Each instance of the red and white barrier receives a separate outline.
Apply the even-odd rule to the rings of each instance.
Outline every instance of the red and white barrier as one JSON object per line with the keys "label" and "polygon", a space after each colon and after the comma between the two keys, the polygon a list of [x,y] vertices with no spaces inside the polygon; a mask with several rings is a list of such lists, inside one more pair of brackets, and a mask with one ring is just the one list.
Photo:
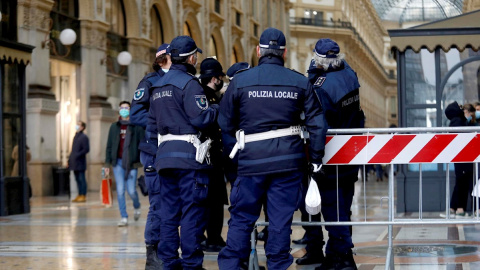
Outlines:
{"label": "red and white barrier", "polygon": [[323,164],[327,164],[331,165],[338,164],[390,164],[425,163],[477,162],[480,162],[480,134],[472,133],[446,133],[444,134],[390,134],[368,135],[343,135],[327,136]]}

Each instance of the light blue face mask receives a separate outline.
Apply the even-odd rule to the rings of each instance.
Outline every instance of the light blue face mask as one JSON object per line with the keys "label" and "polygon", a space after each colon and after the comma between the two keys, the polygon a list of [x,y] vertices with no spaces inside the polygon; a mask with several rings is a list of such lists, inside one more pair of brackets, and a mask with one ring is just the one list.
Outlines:
{"label": "light blue face mask", "polygon": [[125,118],[129,116],[129,109],[120,109],[119,113],[121,117]]}
{"label": "light blue face mask", "polygon": [[480,111],[475,111],[475,115],[476,119],[479,119],[480,117]]}
{"label": "light blue face mask", "polygon": [[472,120],[472,116],[468,116],[467,118],[466,116],[467,122],[470,122]]}
{"label": "light blue face mask", "polygon": [[170,70],[168,69],[163,69],[162,67],[162,71],[165,73],[166,73]]}
{"label": "light blue face mask", "polygon": [[76,131],[78,131],[80,127],[79,125],[76,125],[75,128]]}

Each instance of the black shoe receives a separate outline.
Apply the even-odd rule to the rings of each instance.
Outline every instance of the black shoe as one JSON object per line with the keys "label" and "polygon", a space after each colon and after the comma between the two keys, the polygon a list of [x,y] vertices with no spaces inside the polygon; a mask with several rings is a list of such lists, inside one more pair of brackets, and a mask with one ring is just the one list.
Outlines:
{"label": "black shoe", "polygon": [[324,261],[321,266],[315,268],[315,270],[358,270],[354,261],[352,252],[350,250],[348,253],[344,254],[331,254],[326,256]]}
{"label": "black shoe", "polygon": [[339,254],[337,258],[338,260],[338,262],[335,269],[340,270],[357,270],[357,269],[353,256],[352,251],[350,251],[344,254]]}
{"label": "black shoe", "polygon": [[333,254],[327,254],[324,259],[324,260],[321,265],[321,266],[315,268],[315,270],[335,270],[336,262],[336,256]]}
{"label": "black shoe", "polygon": [[268,238],[268,229],[266,228],[265,227],[262,231],[257,234],[257,240],[266,242]]}
{"label": "black shoe", "polygon": [[145,270],[163,270],[163,264],[162,260],[157,257],[157,249],[156,245],[146,245],[146,259]]}
{"label": "black shoe", "polygon": [[301,245],[307,244],[307,240],[305,236],[303,237],[301,239],[293,240],[292,239],[292,243],[296,244]]}
{"label": "black shoe", "polygon": [[323,262],[325,258],[324,257],[323,252],[307,252],[303,257],[299,258],[296,260],[296,264],[300,265],[304,265],[319,264]]}

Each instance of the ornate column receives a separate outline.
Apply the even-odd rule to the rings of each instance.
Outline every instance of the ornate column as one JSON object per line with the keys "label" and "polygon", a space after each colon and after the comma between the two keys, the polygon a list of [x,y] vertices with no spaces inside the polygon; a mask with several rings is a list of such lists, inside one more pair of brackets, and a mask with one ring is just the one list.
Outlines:
{"label": "ornate column", "polygon": [[57,142],[56,131],[56,115],[59,111],[59,103],[55,99],[55,94],[51,91],[50,74],[50,51],[47,45],[42,47],[42,43],[49,37],[49,26],[48,22],[54,1],[50,0],[22,0],[18,2],[18,41],[26,44],[30,44],[36,47],[32,53],[32,62],[26,67],[27,98],[26,115],[27,143],[31,150],[32,158],[28,165],[28,174],[31,180],[32,191],[34,196],[53,195],[53,185],[52,166],[61,165],[56,155],[56,148]]}

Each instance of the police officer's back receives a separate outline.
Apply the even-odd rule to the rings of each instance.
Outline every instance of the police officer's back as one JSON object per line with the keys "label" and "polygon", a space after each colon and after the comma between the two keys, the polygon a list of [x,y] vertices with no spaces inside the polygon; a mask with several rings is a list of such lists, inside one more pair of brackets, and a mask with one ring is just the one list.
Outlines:
{"label": "police officer's back", "polygon": [[220,269],[242,269],[250,251],[249,237],[255,222],[258,218],[262,207],[262,201],[266,198],[270,224],[268,241],[266,245],[267,263],[269,269],[287,269],[293,260],[289,250],[292,217],[300,197],[300,188],[306,162],[303,143],[299,130],[302,112],[305,114],[305,122],[313,142],[310,149],[311,159],[321,164],[326,130],[319,102],[315,97],[308,80],[301,74],[284,67],[284,61],[286,41],[282,32],[273,28],[268,28],[262,33],[256,55],[260,57],[258,66],[235,74],[220,104],[219,122],[227,149],[233,149],[231,157],[238,155],[238,176],[232,189],[229,226],[227,245],[220,253],[218,259]]}
{"label": "police officer's back", "polygon": [[[359,84],[356,74],[344,60],[337,43],[330,39],[320,39],[316,44],[314,51],[314,60],[309,70],[309,78],[322,104],[329,128],[364,128],[364,114],[360,107],[359,90]],[[325,175],[321,179],[317,179],[322,199],[322,211],[325,221],[350,221],[351,212],[350,210],[354,193],[354,184],[357,180],[358,166],[338,166],[330,165],[324,167]],[[330,235],[325,249],[326,259],[318,269],[357,269],[352,254],[353,245],[351,235],[351,226],[325,226]],[[337,185],[337,170],[338,172],[338,188]]]}

